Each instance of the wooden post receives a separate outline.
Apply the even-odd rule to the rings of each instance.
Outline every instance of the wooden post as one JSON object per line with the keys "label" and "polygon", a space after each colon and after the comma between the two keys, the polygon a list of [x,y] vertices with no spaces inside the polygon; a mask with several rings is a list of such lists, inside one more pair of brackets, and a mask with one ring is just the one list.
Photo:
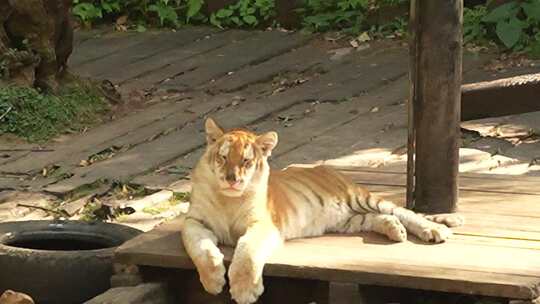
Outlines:
{"label": "wooden post", "polygon": [[459,162],[460,114],[462,67],[462,22],[463,0],[411,0],[411,63],[410,67],[411,83],[411,94],[409,110],[409,145],[410,151],[408,169],[408,205],[418,211],[432,213],[455,212],[458,195],[457,179]]}

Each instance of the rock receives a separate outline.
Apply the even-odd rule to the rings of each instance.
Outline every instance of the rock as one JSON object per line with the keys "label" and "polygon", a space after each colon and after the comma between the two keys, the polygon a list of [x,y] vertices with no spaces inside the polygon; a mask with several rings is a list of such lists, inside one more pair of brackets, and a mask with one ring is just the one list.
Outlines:
{"label": "rock", "polygon": [[17,292],[10,290],[6,290],[0,297],[0,304],[35,304],[35,303],[31,297],[23,293]]}

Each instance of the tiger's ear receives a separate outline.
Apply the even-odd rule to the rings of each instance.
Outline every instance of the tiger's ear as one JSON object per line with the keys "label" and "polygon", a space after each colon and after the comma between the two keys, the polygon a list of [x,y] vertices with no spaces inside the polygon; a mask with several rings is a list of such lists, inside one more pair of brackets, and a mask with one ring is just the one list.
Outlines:
{"label": "tiger's ear", "polygon": [[217,124],[212,118],[207,118],[205,122],[205,130],[208,144],[212,144],[213,143],[223,135],[224,133],[223,129],[219,126]]}
{"label": "tiger's ear", "polygon": [[262,135],[261,135],[256,139],[256,143],[262,148],[264,156],[266,157],[270,156],[273,149],[274,149],[278,142],[278,134],[275,132],[268,132]]}

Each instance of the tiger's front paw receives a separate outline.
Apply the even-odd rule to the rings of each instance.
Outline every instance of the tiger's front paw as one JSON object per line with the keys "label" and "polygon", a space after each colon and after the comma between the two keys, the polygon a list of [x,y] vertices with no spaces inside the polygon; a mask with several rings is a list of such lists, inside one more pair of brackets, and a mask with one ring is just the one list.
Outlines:
{"label": "tiger's front paw", "polygon": [[397,217],[388,215],[382,219],[382,223],[383,227],[382,228],[384,232],[391,240],[399,242],[403,242],[407,240],[407,233],[406,229]]}
{"label": "tiger's front paw", "polygon": [[242,261],[233,261],[229,269],[229,275],[230,292],[233,300],[240,304],[246,304],[255,303],[264,290],[262,276],[257,274],[252,261],[247,261],[250,259],[246,259]]}
{"label": "tiger's front paw", "polygon": [[224,255],[218,250],[215,251],[208,251],[204,262],[202,266],[198,268],[199,272],[200,280],[205,290],[209,293],[215,295],[220,294],[226,282],[225,276],[226,270],[224,266],[223,261]]}
{"label": "tiger's front paw", "polygon": [[440,243],[446,241],[451,235],[452,237],[452,233],[451,229],[446,226],[441,224],[431,223],[428,225],[423,230],[419,237],[424,241],[429,242]]}

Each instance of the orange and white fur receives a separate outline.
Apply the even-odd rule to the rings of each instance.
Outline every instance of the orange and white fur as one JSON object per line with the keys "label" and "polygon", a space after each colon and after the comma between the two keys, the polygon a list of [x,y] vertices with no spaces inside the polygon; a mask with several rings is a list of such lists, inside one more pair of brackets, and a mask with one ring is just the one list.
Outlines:
{"label": "orange and white fur", "polygon": [[220,294],[226,282],[223,255],[217,245],[222,244],[236,247],[228,272],[231,297],[239,304],[254,303],[263,292],[262,272],[264,264],[272,253],[287,239],[318,236],[327,232],[350,233],[373,231],[386,235],[391,240],[401,242],[407,239],[407,231],[427,242],[444,242],[452,233],[448,226],[462,225],[462,218],[452,215],[429,217],[421,215],[378,198],[339,173],[327,167],[304,168],[294,167],[279,171],[269,169],[268,158],[278,142],[278,135],[274,132],[257,135],[246,130],[236,129],[226,132],[211,119],[207,119],[205,124],[207,139],[206,151],[192,173],[191,204],[181,232],[185,248],[197,268],[202,283],[206,291],[212,294]]}

